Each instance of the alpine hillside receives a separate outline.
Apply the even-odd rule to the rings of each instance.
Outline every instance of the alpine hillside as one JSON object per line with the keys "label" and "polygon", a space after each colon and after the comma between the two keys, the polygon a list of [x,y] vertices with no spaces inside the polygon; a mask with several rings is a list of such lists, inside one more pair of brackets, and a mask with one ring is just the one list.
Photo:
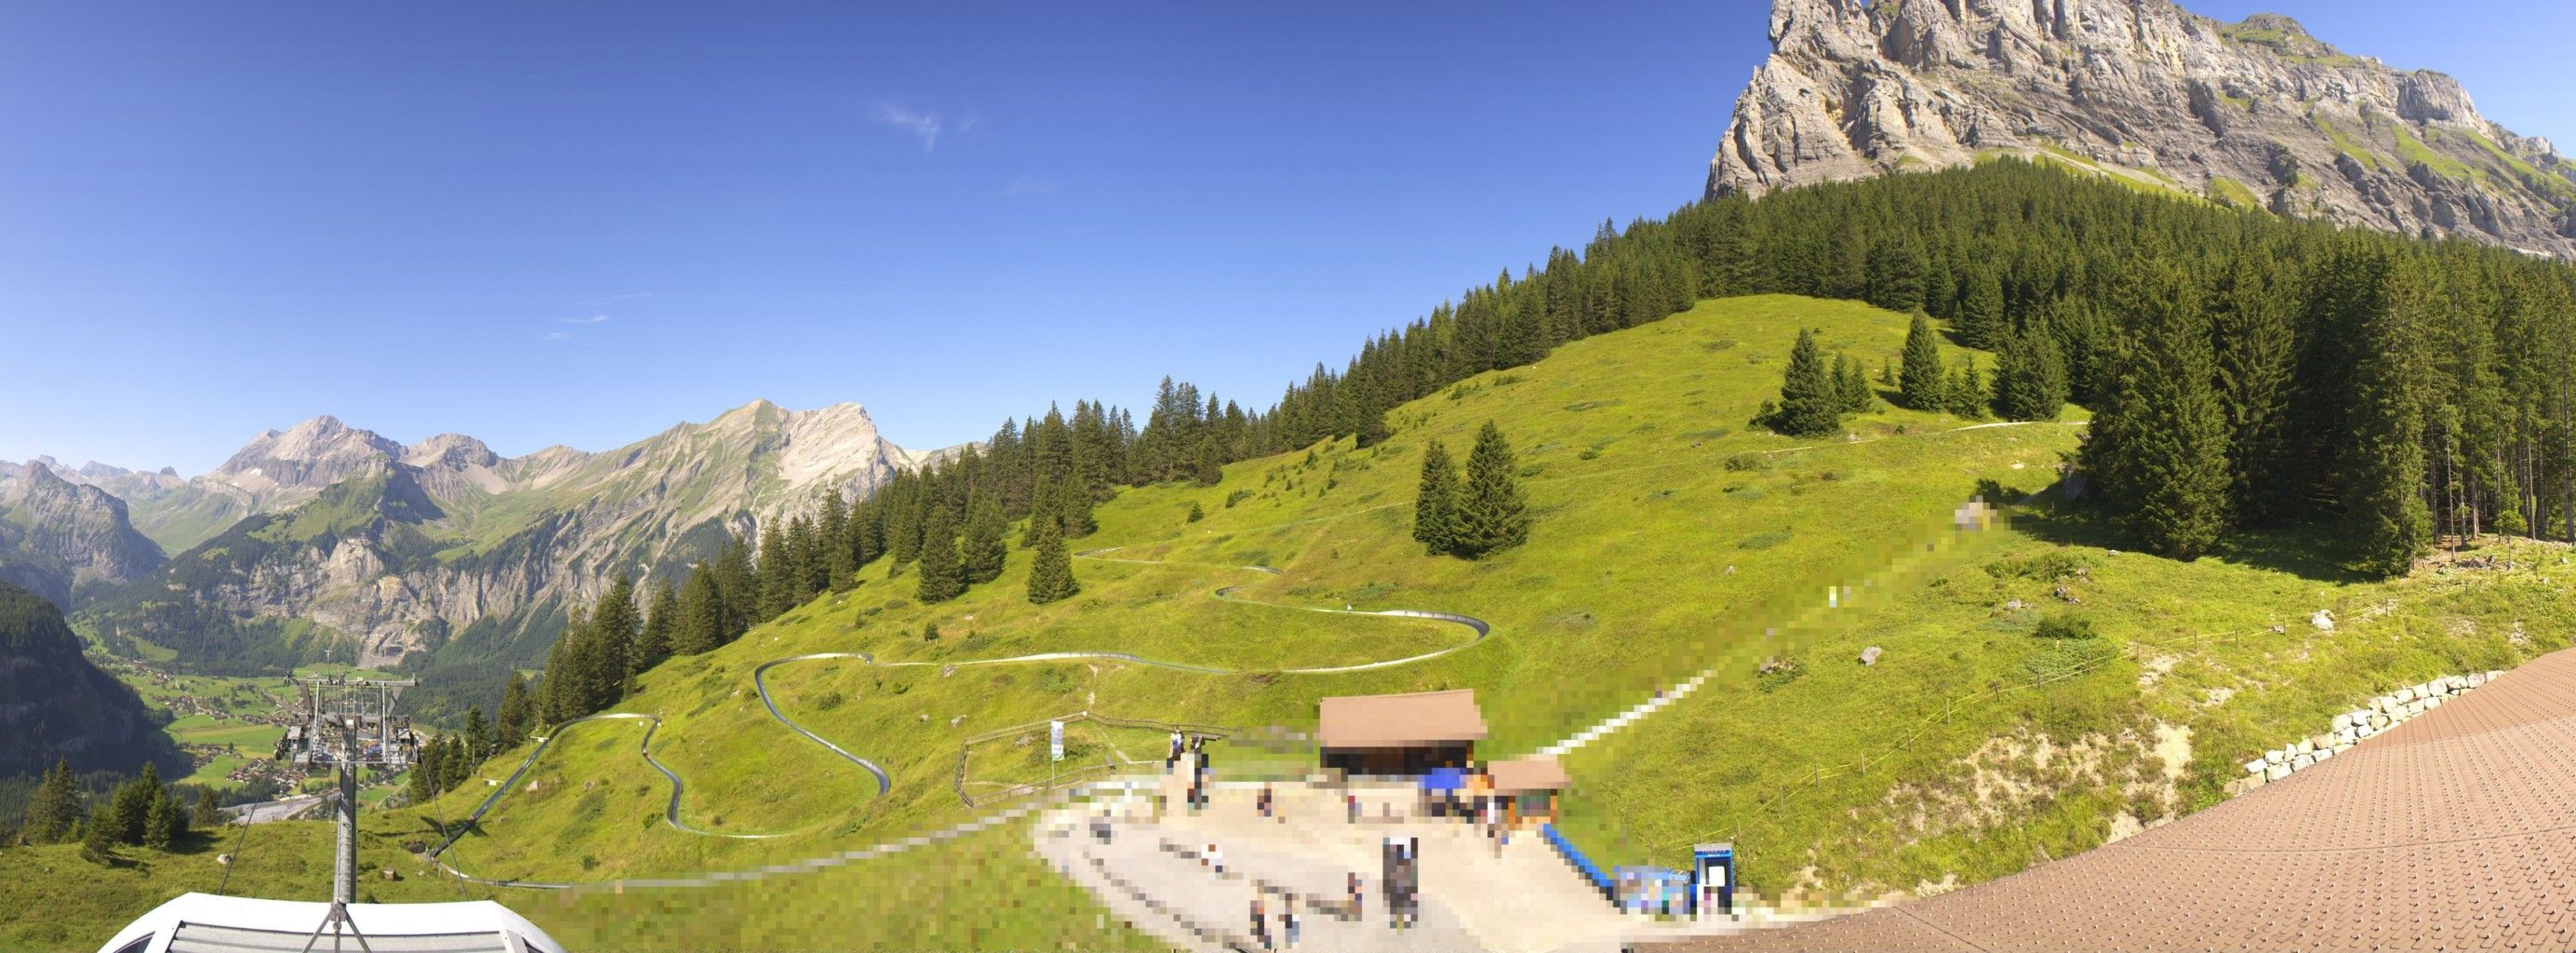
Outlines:
{"label": "alpine hillside", "polygon": [[41,459],[22,466],[0,463],[0,581],[19,585],[59,605],[70,605],[78,591],[124,583],[160,567],[164,552],[130,524],[126,502],[94,485],[66,479]]}
{"label": "alpine hillside", "polygon": [[1741,93],[1705,185],[1709,197],[1967,164],[1989,154],[2010,153],[2098,172],[2139,188],[2169,189],[2225,203],[2415,235],[2456,236],[2562,257],[2576,253],[2576,167],[2543,138],[2520,136],[2481,116],[2456,79],[2430,70],[2403,71],[2329,46],[2286,17],[2264,14],[2231,24],[2190,13],[2168,0],[1777,0],[1769,23],[1773,52]]}

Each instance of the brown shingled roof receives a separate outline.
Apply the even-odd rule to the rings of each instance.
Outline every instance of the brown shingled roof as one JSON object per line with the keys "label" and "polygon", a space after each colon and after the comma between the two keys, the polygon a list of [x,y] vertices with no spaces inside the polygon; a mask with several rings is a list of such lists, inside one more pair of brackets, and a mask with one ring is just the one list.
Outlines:
{"label": "brown shingled roof", "polygon": [[1388,695],[1327,697],[1320,700],[1321,721],[1318,736],[1322,748],[1383,748],[1422,747],[1480,740],[1488,735],[1471,688],[1446,691]]}
{"label": "brown shingled roof", "polygon": [[2546,655],[2323,762],[2167,825],[2052,863],[1967,889],[1823,921],[1687,941],[1675,948],[1712,951],[1953,950],[2013,951],[2178,950],[2576,949],[2576,792],[2576,649]]}
{"label": "brown shingled roof", "polygon": [[1529,792],[1562,790],[1571,782],[1568,774],[1554,757],[1533,756],[1526,758],[1497,762],[1488,767],[1487,772],[1497,794],[1516,794]]}

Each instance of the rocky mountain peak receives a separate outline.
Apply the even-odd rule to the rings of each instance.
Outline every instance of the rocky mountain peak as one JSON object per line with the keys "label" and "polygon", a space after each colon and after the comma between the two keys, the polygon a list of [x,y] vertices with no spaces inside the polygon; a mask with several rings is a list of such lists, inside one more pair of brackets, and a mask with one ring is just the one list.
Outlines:
{"label": "rocky mountain peak", "polygon": [[418,467],[445,467],[459,469],[475,467],[495,467],[503,460],[480,440],[463,434],[446,433],[431,437],[405,449],[402,455],[403,462]]}
{"label": "rocky mountain peak", "polygon": [[313,490],[323,488],[365,468],[370,460],[401,458],[404,447],[369,430],[352,428],[332,416],[322,414],[282,431],[269,430],[248,443],[209,476],[258,495],[281,489]]}
{"label": "rocky mountain peak", "polygon": [[2482,117],[2456,79],[2431,70],[2401,71],[2325,44],[2288,17],[2264,14],[2231,24],[2193,14],[2166,0],[1775,0],[1769,24],[1773,50],[1742,92],[1707,179],[1709,196],[1756,195],[1778,188],[2016,156],[2223,202],[2411,234],[2453,235],[2559,256],[2576,255],[2576,169],[2544,139],[2522,137]]}

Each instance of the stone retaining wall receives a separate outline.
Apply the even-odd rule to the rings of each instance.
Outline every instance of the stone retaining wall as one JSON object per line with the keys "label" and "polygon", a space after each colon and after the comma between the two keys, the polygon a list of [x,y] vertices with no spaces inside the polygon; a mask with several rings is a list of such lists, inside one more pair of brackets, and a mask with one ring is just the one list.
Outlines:
{"label": "stone retaining wall", "polygon": [[2375,697],[2368,704],[2356,710],[2336,715],[2328,732],[2265,752],[2263,756],[2243,764],[2247,776],[2230,784],[2237,792],[2275,781],[2351,748],[2355,744],[2444,703],[2447,699],[2483,685],[2502,674],[2498,671],[2441,677]]}

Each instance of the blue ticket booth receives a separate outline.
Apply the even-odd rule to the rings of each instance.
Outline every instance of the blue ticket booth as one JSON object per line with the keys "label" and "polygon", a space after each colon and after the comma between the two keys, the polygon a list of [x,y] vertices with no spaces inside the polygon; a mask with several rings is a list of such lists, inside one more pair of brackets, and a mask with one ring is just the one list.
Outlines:
{"label": "blue ticket booth", "polygon": [[1692,898],[1695,915],[1703,917],[1729,915],[1733,913],[1733,896],[1736,884],[1734,873],[1734,854],[1731,842],[1695,845],[1693,852],[1692,879]]}

